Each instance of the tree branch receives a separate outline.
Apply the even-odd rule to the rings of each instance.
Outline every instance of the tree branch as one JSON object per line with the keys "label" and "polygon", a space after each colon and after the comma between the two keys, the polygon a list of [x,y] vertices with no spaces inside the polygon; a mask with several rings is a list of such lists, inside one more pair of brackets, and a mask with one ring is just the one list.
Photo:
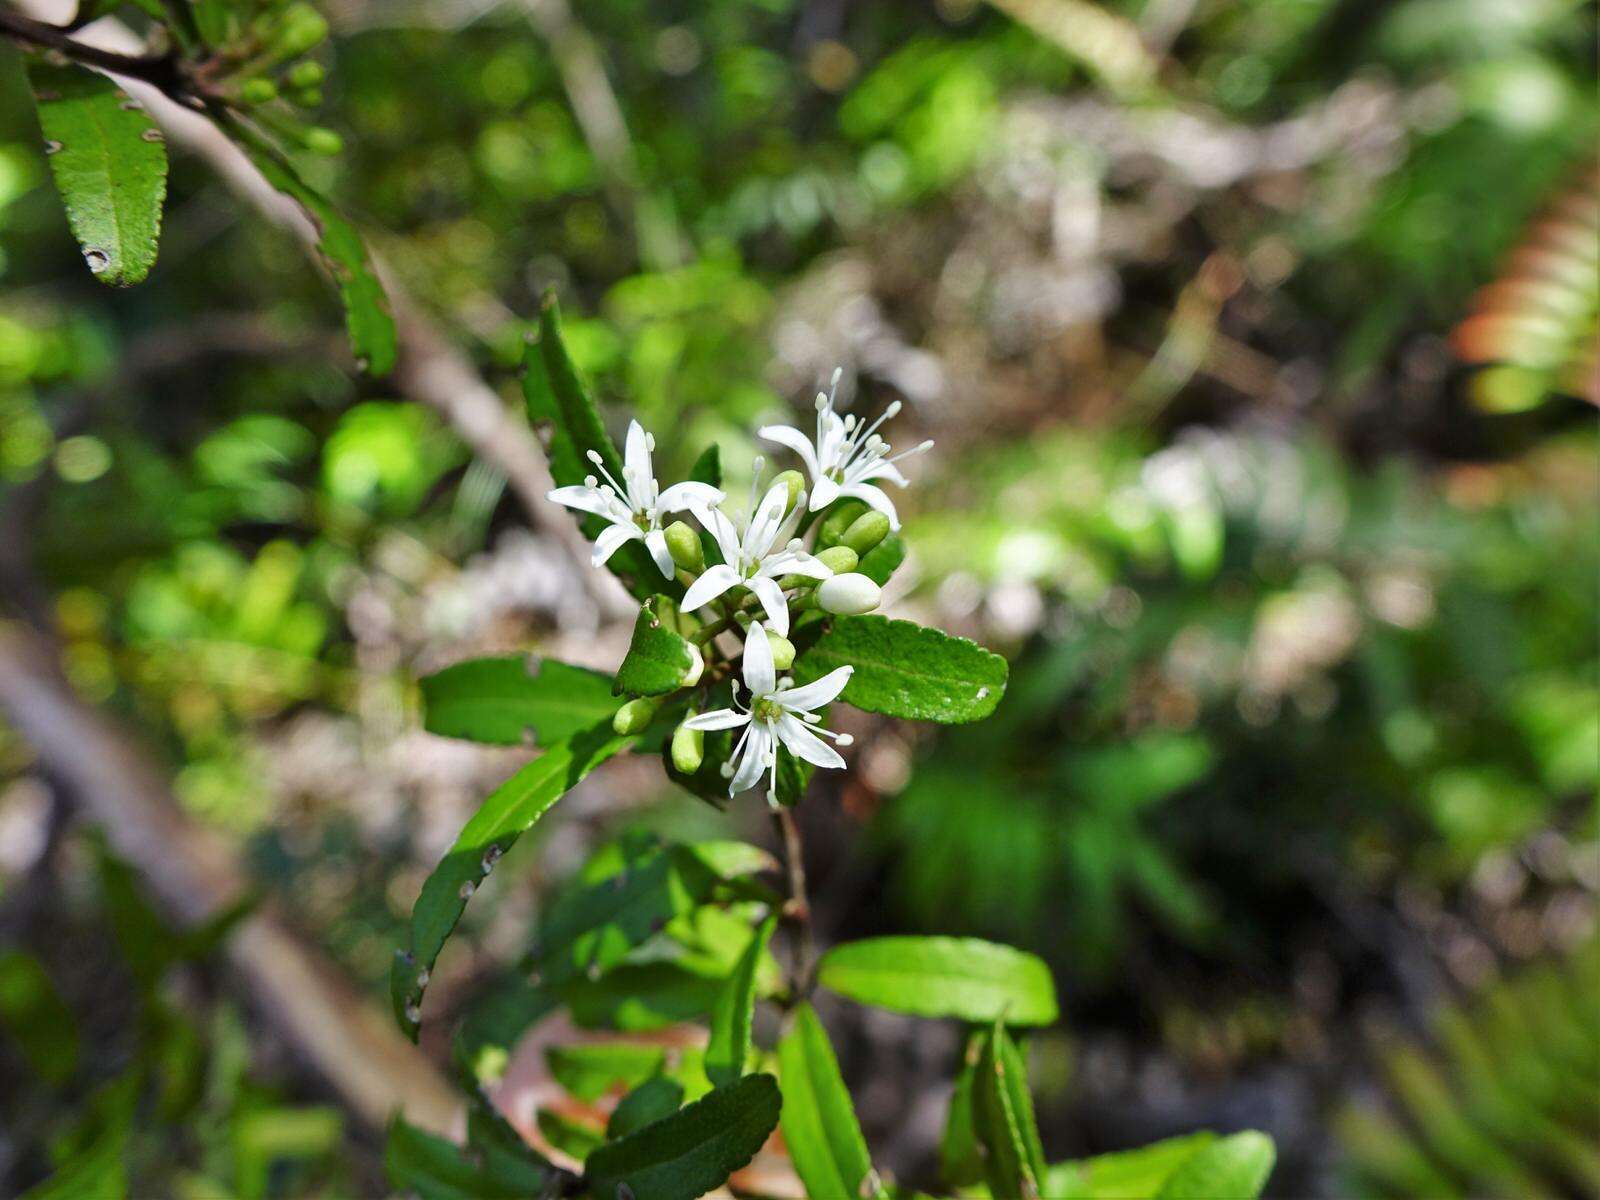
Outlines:
{"label": "tree branch", "polygon": [[791,989],[797,999],[810,991],[815,952],[814,939],[804,863],[802,838],[792,808],[777,805],[771,813],[782,845],[788,881],[789,899],[782,910],[782,919],[796,930],[797,940],[791,983]]}

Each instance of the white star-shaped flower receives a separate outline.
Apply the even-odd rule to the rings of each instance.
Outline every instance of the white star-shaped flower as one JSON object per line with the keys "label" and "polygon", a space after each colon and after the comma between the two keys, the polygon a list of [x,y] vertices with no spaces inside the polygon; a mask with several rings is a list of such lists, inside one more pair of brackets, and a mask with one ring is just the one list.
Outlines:
{"label": "white star-shaped flower", "polygon": [[713,710],[690,718],[683,723],[687,728],[711,731],[746,726],[723,770],[730,775],[729,796],[734,796],[755,784],[765,773],[769,778],[769,801],[776,803],[777,750],[781,747],[800,759],[821,767],[842,768],[846,761],[822,739],[830,738],[847,747],[853,738],[817,727],[821,717],[814,711],[833,701],[845,687],[854,669],[847,664],[808,684],[795,687],[789,677],[778,683],[770,646],[760,621],[751,623],[744,648],[743,679],[750,696],[748,709],[734,701],[734,708]]}
{"label": "white star-shaped flower", "polygon": [[725,515],[713,507],[696,505],[692,511],[716,541],[724,561],[709,567],[687,589],[681,608],[691,611],[742,585],[756,595],[775,630],[786,637],[790,627],[788,604],[778,580],[785,575],[796,574],[823,580],[833,575],[829,567],[804,550],[802,543],[793,536],[804,511],[799,503],[785,516],[790,494],[787,483],[775,482],[748,517],[742,531]]}
{"label": "white star-shaped flower", "polygon": [[682,482],[661,490],[654,477],[651,454],[655,439],[635,420],[630,423],[626,438],[621,484],[608,473],[599,454],[591,449],[587,455],[604,477],[604,484],[591,474],[582,485],[561,486],[548,493],[548,499],[570,508],[600,516],[611,524],[595,540],[592,562],[597,567],[604,564],[625,542],[643,540],[662,575],[670,579],[676,570],[662,529],[661,514],[720,504],[725,493],[706,483]]}
{"label": "white star-shaped flower", "polygon": [[758,436],[793,449],[802,459],[811,478],[810,511],[820,511],[841,496],[859,499],[888,516],[893,529],[900,528],[894,503],[873,480],[887,480],[902,488],[908,484],[895,462],[931,448],[931,440],[891,457],[889,444],[875,432],[884,421],[892,418],[902,409],[899,401],[892,402],[880,417],[869,425],[852,414],[841,417],[833,410],[840,374],[836,369],[828,393],[819,393],[816,398],[817,422],[815,442],[797,427],[778,425],[759,428]]}

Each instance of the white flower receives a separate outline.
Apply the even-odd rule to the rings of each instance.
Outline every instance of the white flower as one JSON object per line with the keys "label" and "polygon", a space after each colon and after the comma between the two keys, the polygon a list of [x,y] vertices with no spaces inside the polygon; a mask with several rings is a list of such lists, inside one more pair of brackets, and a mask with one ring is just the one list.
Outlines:
{"label": "white flower", "polygon": [[777,750],[780,746],[798,758],[822,767],[837,768],[845,766],[845,760],[821,738],[827,737],[846,747],[853,741],[849,734],[836,734],[816,726],[820,719],[815,710],[833,701],[845,687],[854,669],[844,665],[811,683],[794,688],[788,678],[778,683],[770,647],[760,621],[752,622],[744,647],[743,679],[750,696],[747,710],[735,699],[733,708],[714,710],[689,718],[682,724],[689,729],[718,730],[746,726],[723,770],[730,775],[729,796],[734,796],[755,784],[766,773],[769,778],[769,801],[776,803]]}
{"label": "white flower", "polygon": [[893,463],[931,448],[932,440],[890,457],[888,444],[875,430],[902,409],[899,401],[895,401],[869,426],[854,415],[840,416],[833,410],[841,371],[835,370],[829,392],[816,397],[817,421],[815,443],[797,428],[789,426],[765,426],[758,430],[759,436],[792,449],[801,457],[812,479],[810,511],[819,511],[840,497],[855,497],[888,516],[893,529],[899,529],[898,513],[888,495],[871,481],[884,479],[904,488],[908,482]]}
{"label": "white flower", "polygon": [[603,485],[591,474],[582,485],[559,487],[548,493],[548,499],[568,507],[600,516],[612,524],[595,539],[593,565],[602,566],[625,542],[643,540],[663,576],[672,578],[676,569],[666,543],[661,521],[662,514],[715,505],[724,500],[724,492],[707,484],[687,481],[660,490],[654,478],[651,456],[655,440],[636,420],[631,422],[627,433],[621,484],[609,474],[596,450],[587,454],[606,480]]}
{"label": "white flower", "polygon": [[788,485],[780,481],[772,485],[752,514],[748,515],[742,532],[721,512],[708,506],[697,506],[692,510],[717,543],[724,561],[709,567],[689,586],[682,602],[683,609],[692,611],[741,585],[756,595],[776,632],[786,637],[790,627],[787,601],[778,581],[784,575],[796,574],[823,580],[833,575],[831,569],[803,549],[802,542],[792,536],[803,514],[800,503],[785,517],[789,496]]}

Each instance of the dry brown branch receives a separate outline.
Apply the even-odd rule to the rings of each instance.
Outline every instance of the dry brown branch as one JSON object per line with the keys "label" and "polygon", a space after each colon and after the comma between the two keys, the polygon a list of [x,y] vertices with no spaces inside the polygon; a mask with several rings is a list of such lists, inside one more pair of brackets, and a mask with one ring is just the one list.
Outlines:
{"label": "dry brown branch", "polygon": [[[250,875],[230,847],[184,814],[158,770],[117,725],[81,700],[61,677],[51,646],[44,637],[14,622],[0,623],[0,707],[52,776],[63,783],[85,816],[103,827],[114,850],[139,871],[157,903],[180,925],[192,927],[223,911],[244,893]],[[404,1039],[382,1013],[356,993],[337,968],[264,906],[248,917],[228,939],[224,951],[251,1006],[367,1126],[379,1130],[397,1109],[419,1126],[452,1133],[460,1122],[460,1103],[450,1086],[418,1049]]]}

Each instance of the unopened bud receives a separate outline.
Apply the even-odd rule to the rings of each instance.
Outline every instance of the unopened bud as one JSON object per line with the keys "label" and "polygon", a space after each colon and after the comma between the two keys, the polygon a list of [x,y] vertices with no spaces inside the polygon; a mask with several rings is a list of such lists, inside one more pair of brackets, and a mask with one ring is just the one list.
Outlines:
{"label": "unopened bud", "polygon": [[271,80],[259,77],[246,80],[240,85],[239,96],[243,103],[253,105],[267,103],[277,98],[279,90]]}
{"label": "unopened bud", "polygon": [[307,60],[295,64],[286,74],[285,79],[289,86],[300,89],[315,88],[323,83],[326,73],[324,67],[318,62]]}
{"label": "unopened bud", "polygon": [[293,90],[287,95],[290,102],[298,107],[310,109],[318,107],[323,103],[324,95],[320,87]]}
{"label": "unopened bud", "polygon": [[279,31],[270,51],[275,61],[285,61],[302,55],[320,43],[328,36],[329,28],[326,18],[309,4],[297,3],[290,6],[284,13],[279,25]]}
{"label": "unopened bud", "polygon": [[768,628],[765,632],[772,656],[774,668],[779,671],[787,670],[793,663],[796,651],[794,646],[787,638],[777,634]]}
{"label": "unopened bud", "polygon": [[887,515],[877,510],[870,510],[856,519],[845,531],[840,540],[842,544],[854,550],[858,556],[863,556],[882,542],[891,529],[891,523]]}
{"label": "unopened bud", "polygon": [[782,472],[775,477],[774,484],[782,483],[786,485],[788,490],[788,497],[785,507],[786,514],[793,509],[798,502],[805,485],[805,477],[798,471],[791,469]]}
{"label": "unopened bud", "polygon": [[836,574],[845,574],[855,570],[859,560],[856,551],[843,544],[820,551],[815,557]]}
{"label": "unopened bud", "polygon": [[827,516],[818,527],[816,544],[821,548],[841,544],[844,533],[856,516],[860,514],[863,507],[859,502],[846,502],[837,506]]}
{"label": "unopened bud", "polygon": [[683,774],[692,774],[700,768],[704,755],[704,732],[680,724],[673,734],[670,745],[670,754],[673,768]]}
{"label": "unopened bud", "polygon": [[305,145],[308,150],[322,156],[331,157],[339,155],[343,149],[343,140],[337,133],[324,127],[312,127],[305,132]]}
{"label": "unopened bud", "polygon": [[702,544],[696,531],[684,521],[678,520],[671,523],[663,532],[672,560],[682,569],[697,573],[705,566]]}
{"label": "unopened bud", "polygon": [[641,697],[629,701],[620,707],[614,716],[612,724],[615,734],[626,736],[636,734],[642,731],[647,727],[662,703],[662,697]]}
{"label": "unopened bud", "polygon": [[881,589],[871,578],[858,573],[837,574],[819,585],[816,594],[818,602],[823,609],[833,613],[847,615],[858,615],[870,612],[879,606],[881,599]]}

